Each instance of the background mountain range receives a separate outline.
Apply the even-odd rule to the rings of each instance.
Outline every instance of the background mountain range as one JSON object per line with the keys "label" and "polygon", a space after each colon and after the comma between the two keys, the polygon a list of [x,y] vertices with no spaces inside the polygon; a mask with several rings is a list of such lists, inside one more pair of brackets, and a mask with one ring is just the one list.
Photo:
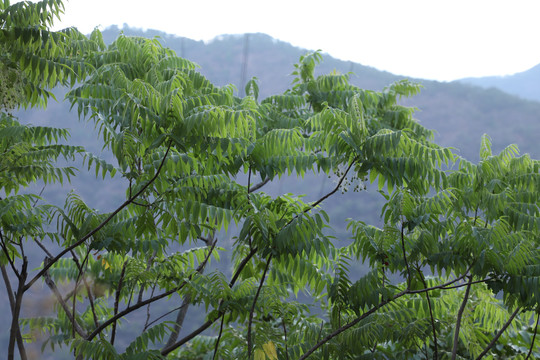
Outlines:
{"label": "background mountain range", "polygon": [[474,85],[486,88],[497,88],[507,93],[515,95],[525,99],[540,101],[540,63],[529,70],[508,76],[495,76],[475,78],[467,78],[459,80],[462,83]]}
{"label": "background mountain range", "polygon": [[[472,161],[477,161],[481,135],[486,132],[492,139],[494,153],[515,142],[523,153],[530,153],[533,158],[540,158],[540,147],[537,139],[540,135],[540,65],[531,70],[511,76],[468,79],[446,83],[411,78],[424,86],[421,94],[413,98],[402,100],[403,104],[417,107],[416,117],[421,124],[437,131],[435,141],[441,145],[455,147],[459,154]],[[239,94],[243,94],[240,84],[254,76],[259,79],[260,99],[282,92],[291,86],[293,65],[308,50],[295,47],[262,34],[223,35],[208,43],[175,36],[152,30],[147,31],[126,27],[121,30],[113,26],[103,32],[104,40],[108,43],[112,42],[122,30],[124,34],[153,38],[157,36],[163,45],[173,49],[179,55],[200,65],[200,72],[216,85],[235,84]],[[83,145],[93,152],[110,159],[110,154],[104,150],[91,123],[78,120],[75,112],[69,112],[69,103],[51,101],[46,110],[35,109],[16,113],[23,123],[70,128],[72,136],[71,143]],[[57,204],[63,204],[66,192],[73,189],[92,206],[106,212],[122,202],[125,196],[126,183],[120,178],[101,180],[82,170],[72,184],[64,187],[48,185],[44,192],[44,197]],[[344,218],[353,217],[376,224],[380,222],[379,217],[382,198],[375,190],[369,188],[361,197],[361,203],[354,197],[344,195],[331,198],[326,205],[331,218],[337,218],[341,220],[334,224],[336,238],[343,236]],[[360,87],[373,90],[381,90],[393,82],[406,78],[355,63],[336,59],[324,54],[323,61],[317,69],[319,74],[335,71],[351,74],[351,82]],[[309,178],[301,182],[294,179],[283,179],[269,184],[267,190],[271,193],[293,192],[298,194],[308,193],[307,200],[316,197],[334,187],[333,180],[324,176]],[[4,330],[0,330],[0,349],[7,336]],[[56,97],[62,100],[65,90],[59,89]],[[4,298],[0,311],[9,311]]]}

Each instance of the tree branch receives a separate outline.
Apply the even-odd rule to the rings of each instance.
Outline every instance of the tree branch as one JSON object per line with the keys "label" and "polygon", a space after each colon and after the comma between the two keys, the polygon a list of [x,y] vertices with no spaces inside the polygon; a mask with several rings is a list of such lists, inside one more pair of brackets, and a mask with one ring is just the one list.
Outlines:
{"label": "tree branch", "polygon": [[[0,265],[0,268],[2,275],[5,284],[9,302],[12,315],[14,317],[15,301],[14,295],[9,278],[6,270],[5,265]],[[27,357],[21,332],[20,331],[20,326],[17,326],[17,330],[16,339],[19,352],[20,356],[21,356],[21,360],[26,360]]]}
{"label": "tree branch", "polygon": [[[138,302],[135,305],[129,306],[125,309],[109,319],[95,329],[92,333],[87,336],[86,340],[90,341],[98,334],[102,332],[106,328],[120,318],[146,305],[166,297],[182,289],[187,283],[187,281],[184,281],[177,287],[159,295],[150,298],[144,301]],[[215,243],[211,248],[208,254],[203,262],[199,266],[196,271],[198,271],[200,267],[204,267],[213,251]],[[191,279],[192,275],[188,278]]]}
{"label": "tree branch", "polygon": [[20,275],[18,271],[15,266],[14,262],[11,258],[8,251],[7,246],[4,241],[3,235],[1,229],[0,232],[0,244],[4,252],[12,270],[16,276],[16,277],[20,279]]}
{"label": "tree branch", "polygon": [[251,359],[251,350],[252,346],[251,331],[253,319],[253,316],[256,304],[266,277],[267,272],[272,259],[272,255],[269,255],[263,274],[261,278],[259,286],[256,293],[250,310],[248,323],[247,336],[247,347],[248,359]]}
{"label": "tree branch", "polygon": [[[434,360],[438,360],[438,344],[437,335],[434,317],[432,307],[431,300],[429,294],[429,292],[426,292],[426,299],[428,303],[429,310],[432,329],[434,342],[434,357],[433,355]],[[426,287],[427,289],[427,284],[425,280],[424,276],[419,267],[417,267],[417,269],[425,289]],[[427,353],[427,348],[426,351]]]}
{"label": "tree branch", "polygon": [[222,336],[223,331],[223,327],[225,319],[225,315],[224,314],[221,318],[220,329],[214,348],[214,351],[212,359],[215,360],[217,355],[218,350],[220,341]]}
{"label": "tree branch", "polygon": [[[185,318],[191,302],[191,294],[187,293],[183,300],[176,319],[173,329],[169,338],[165,346],[166,347],[173,345],[176,341],[182,328]],[[215,232],[212,232],[209,238],[198,237],[205,242],[207,246],[211,246],[218,242],[215,238]],[[203,266],[199,271],[201,274],[205,271]]]}
{"label": "tree branch", "polygon": [[[485,356],[489,351],[496,343],[500,337],[508,327],[511,323],[520,310],[519,306],[511,315],[509,319],[507,321],[492,340],[484,350],[475,360],[479,360]],[[534,344],[534,339],[533,342]]]}
{"label": "tree branch", "polygon": [[282,321],[282,325],[284,332],[284,338],[285,350],[286,360],[289,360],[288,351],[288,347],[287,342],[288,344],[287,335],[287,331],[285,322],[285,318],[283,316]]}
{"label": "tree branch", "polygon": [[[204,323],[198,328],[191,333],[186,336],[172,345],[165,347],[161,350],[161,355],[166,355],[173,351],[199,334],[205,330],[226,313],[221,309],[215,319],[208,320]],[[243,269],[257,251],[256,247],[249,252],[239,265],[228,286],[232,288],[232,287],[238,278]],[[222,302],[220,302],[221,307]]]}
{"label": "tree branch", "polygon": [[44,266],[24,287],[23,291],[27,291],[38,279],[42,277],[49,268],[67,253],[79,246],[109,223],[119,212],[134,201],[139,196],[156,180],[164,165],[171,147],[171,143],[170,141],[166,152],[155,174],[138,192],[127,200],[109,215],[104,221],[82,238],[63,250],[55,257],[50,260],[48,264],[44,264]]}
{"label": "tree branch", "polygon": [[57,300],[63,309],[73,326],[74,331],[82,337],[84,338],[88,335],[84,331],[80,326],[76,320],[74,313],[72,313],[67,305],[63,299],[56,285],[50,276],[48,270],[44,275],[44,279],[46,284],[51,290],[57,299]]}
{"label": "tree branch", "polygon": [[248,190],[249,193],[256,191],[261,188],[269,182],[270,182],[270,178],[266,178],[265,180],[254,185],[250,188]]}
{"label": "tree branch", "polygon": [[15,301],[14,306],[12,310],[12,320],[10,330],[10,334],[8,348],[8,360],[14,360],[14,347],[17,334],[20,334],[19,318],[22,305],[22,300],[24,292],[23,288],[25,280],[27,276],[27,271],[28,261],[26,257],[23,257],[23,262],[19,278],[19,282],[17,291],[15,294]]}
{"label": "tree branch", "polygon": [[451,359],[455,360],[457,355],[457,351],[459,340],[459,335],[462,317],[468,300],[473,278],[470,274],[463,300],[457,315],[456,324],[454,334],[454,338],[452,354]]}
{"label": "tree branch", "polygon": [[[86,289],[88,296],[88,298],[92,312],[95,327],[99,326],[99,323],[95,309],[94,300],[91,289],[85,277],[83,275],[82,279]],[[79,272],[82,273],[82,268],[74,251],[71,251],[72,258],[74,262],[78,268]],[[77,284],[74,290],[72,294],[76,294],[76,290]]]}
{"label": "tree branch", "polygon": [[[222,316],[223,316],[225,311],[221,310],[216,318],[205,322],[200,327],[171,346],[164,347],[161,351],[161,355],[166,355],[173,351],[204,331]],[[302,212],[307,213],[336,192],[343,182],[347,174],[356,161],[356,158],[351,162],[339,181],[336,187],[330,192],[313,203]],[[240,275],[241,272],[245,266],[255,254],[258,250],[257,248],[253,248],[239,265],[228,286],[232,287]],[[300,215],[297,215],[281,228],[280,231],[284,228],[291,224],[293,220]]]}
{"label": "tree branch", "polygon": [[351,162],[342,176],[338,182],[337,186],[331,191],[325,195],[315,202],[311,204],[309,208],[304,211],[305,214],[307,212],[314,208],[325,200],[339,190],[339,188],[345,179],[348,173],[352,167],[356,162],[358,158],[359,157],[355,157]]}
{"label": "tree branch", "polygon": [[527,360],[531,357],[532,351],[534,347],[535,340],[537,333],[538,326],[540,318],[540,312],[537,316],[536,325],[535,324],[534,334],[532,340],[531,345],[528,352],[527,357],[524,359]]}
{"label": "tree branch", "polygon": [[441,289],[463,279],[468,274],[468,270],[466,273],[455,279],[443,284],[419,290],[409,290],[407,289],[400,292],[394,296],[390,299],[383,301],[369,310],[364,313],[360,316],[354,320],[337,329],[333,332],[321,340],[309,350],[301,357],[297,360],[304,360],[308,357],[321,346],[336,336],[340,334],[355,325],[362,320],[384,306],[391,302],[396,300],[401,297],[408,294],[417,294],[439,289]]}
{"label": "tree branch", "polygon": [[[118,314],[118,309],[120,297],[121,289],[122,291],[123,279],[124,279],[127,262],[127,260],[125,260],[123,264],[117,288],[116,290],[115,299],[113,310],[113,314],[116,315]],[[114,321],[112,326],[111,337],[111,345],[114,345],[116,334],[117,321]]]}
{"label": "tree branch", "polygon": [[409,289],[411,285],[411,273],[406,254],[404,238],[404,231],[403,220],[401,223],[401,232],[400,230],[401,243],[403,258],[406,268],[408,277],[407,278],[407,289]]}

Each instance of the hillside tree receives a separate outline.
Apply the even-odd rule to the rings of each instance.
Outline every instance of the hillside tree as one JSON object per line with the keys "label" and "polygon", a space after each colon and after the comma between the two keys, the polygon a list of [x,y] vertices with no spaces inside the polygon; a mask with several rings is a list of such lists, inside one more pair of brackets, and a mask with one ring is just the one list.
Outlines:
{"label": "hillside tree", "polygon": [[[433,142],[433,134],[414,119],[414,109],[399,105],[399,99],[417,94],[421,87],[404,79],[377,93],[351,85],[347,74],[314,75],[316,66],[322,59],[319,52],[305,54],[294,67],[292,87],[284,93],[259,100],[257,79],[250,80],[241,99],[233,86],[217,87],[198,72],[196,64],[161,46],[157,39],[121,36],[107,47],[96,30],[88,39],[73,29],[57,33],[48,31],[52,17],[59,15],[63,3],[49,0],[36,3],[2,4],[3,75],[13,80],[1,90],[17,95],[3,107],[42,105],[55,84],[71,86],[67,97],[81,118],[91,119],[104,146],[114,154],[114,167],[75,146],[56,144],[69,133],[65,130],[21,125],[4,110],[0,130],[2,198],[0,202],[1,268],[12,311],[8,358],[15,359],[15,344],[24,359],[24,331],[44,331],[50,346],[68,347],[79,359],[202,359],[292,359],[529,358],[540,355],[535,347],[539,293],[539,161],[519,155],[515,144],[493,155],[488,135],[481,138],[480,163],[474,164]],[[124,177],[128,183],[125,201],[106,214],[90,207],[76,193],[69,194],[63,207],[46,204],[38,194],[18,194],[33,181],[62,182],[75,175],[74,167],[57,167],[56,159],[82,157],[98,174]],[[385,200],[382,229],[349,215],[348,228],[352,242],[344,247],[328,233],[331,221],[324,209],[326,200],[342,191],[361,200],[365,185],[373,182]],[[264,190],[268,183],[286,175],[302,180],[307,173],[333,177],[336,181],[318,200],[304,201],[301,193],[272,196]],[[56,299],[56,317],[19,318],[24,294],[38,282],[44,282]],[[115,345],[124,328],[121,321],[138,314],[148,317],[143,329],[125,348]],[[164,322],[161,314],[153,314],[151,305],[169,299],[180,297],[175,322]],[[179,335],[191,304],[206,308],[205,320],[186,334]],[[25,255],[30,247],[39,248],[46,260],[30,266]],[[213,268],[207,264],[221,261],[224,251],[231,254],[230,272]],[[354,281],[354,264],[368,262],[371,270]],[[300,291],[313,300],[309,306],[294,299]],[[226,236],[234,237],[233,248],[226,248]],[[63,293],[59,284],[66,284],[70,290]],[[19,52],[28,50],[29,61]]]}

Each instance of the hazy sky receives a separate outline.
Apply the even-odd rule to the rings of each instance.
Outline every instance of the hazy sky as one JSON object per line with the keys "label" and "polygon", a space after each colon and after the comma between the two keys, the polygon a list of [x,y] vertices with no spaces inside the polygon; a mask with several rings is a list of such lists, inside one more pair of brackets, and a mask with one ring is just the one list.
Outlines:
{"label": "hazy sky", "polygon": [[527,70],[540,62],[540,0],[453,0],[449,1],[429,0],[360,0],[356,1],[334,0],[271,0],[144,0],[71,0],[66,2],[66,12],[59,27],[74,26],[87,33],[97,26],[101,29],[114,24],[121,26],[125,23],[134,27],[155,29],[197,40],[209,40],[221,34],[236,34],[248,32],[260,32],[307,49],[320,49],[337,58],[356,62],[400,75],[429,79],[450,80],[472,76],[505,75]]}

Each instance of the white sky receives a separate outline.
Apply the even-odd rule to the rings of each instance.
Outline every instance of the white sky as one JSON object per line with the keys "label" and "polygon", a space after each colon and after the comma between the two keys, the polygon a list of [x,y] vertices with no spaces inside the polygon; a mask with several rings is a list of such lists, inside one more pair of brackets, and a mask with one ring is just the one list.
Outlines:
{"label": "white sky", "polygon": [[451,80],[473,76],[504,75],[524,71],[540,63],[540,0],[349,0],[274,0],[270,1],[254,0],[72,0],[65,2],[66,10],[59,27],[75,26],[87,34],[96,26],[101,29],[114,24],[121,26],[125,23],[132,27],[155,29],[197,40],[209,40],[221,34],[236,34],[248,32],[260,32],[307,49],[320,49],[337,58],[356,62],[400,75],[437,80]]}

